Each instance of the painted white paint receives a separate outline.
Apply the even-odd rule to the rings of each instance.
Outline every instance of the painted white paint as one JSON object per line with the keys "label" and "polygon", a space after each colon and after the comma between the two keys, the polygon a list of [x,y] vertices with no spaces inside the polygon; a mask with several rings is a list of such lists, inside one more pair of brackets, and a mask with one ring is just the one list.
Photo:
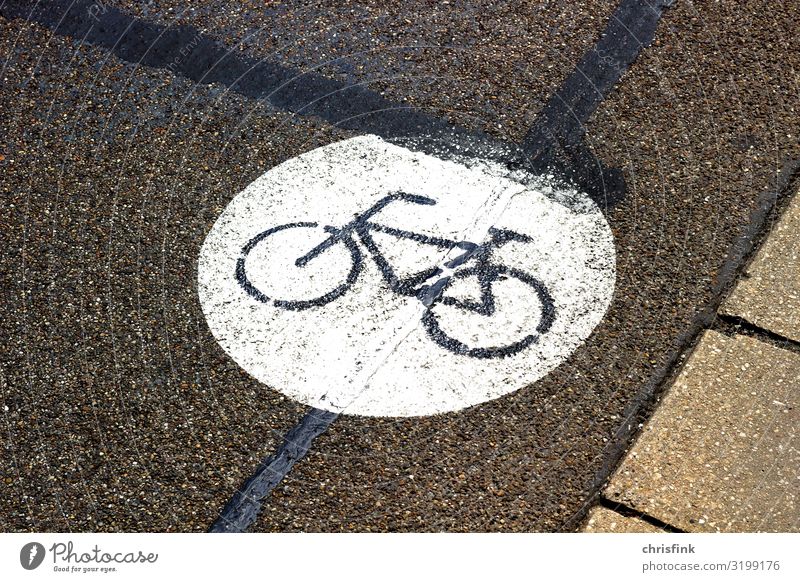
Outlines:
{"label": "painted white paint", "polygon": [[[583,193],[553,190],[542,177],[509,171],[497,163],[473,159],[446,160],[393,145],[375,136],[361,136],[319,148],[290,160],[266,172],[232,200],[208,234],[199,257],[198,292],[211,331],[225,351],[250,374],[267,385],[310,406],[350,414],[374,416],[419,416],[458,410],[516,391],[545,376],[577,349],[603,317],[612,299],[615,279],[615,252],[612,234],[600,210]],[[526,273],[544,285],[553,300],[555,317],[547,332],[535,332],[542,319],[542,299],[533,286],[511,275],[493,283],[497,311],[489,317],[437,301],[432,308],[442,331],[470,349],[510,346],[533,334],[538,341],[506,357],[477,357],[451,351],[433,340],[421,321],[427,309],[419,298],[393,292],[357,232],[349,234],[363,257],[363,270],[343,294],[329,302],[301,310],[285,309],[271,300],[311,300],[344,284],[353,265],[352,253],[339,241],[300,268],[294,261],[331,236],[322,226],[343,227],[388,195],[398,192],[425,196],[436,202],[431,206],[396,199],[371,219],[375,223],[431,237],[481,244],[488,241],[491,226],[531,237],[529,242],[509,242],[493,251],[491,263]],[[372,230],[375,244],[399,276],[412,274],[438,264],[443,271],[427,284],[474,265],[474,258],[453,270],[443,264],[464,253],[464,248],[444,249]],[[442,296],[478,300],[480,292],[476,277],[453,278]],[[268,236],[243,253],[243,248],[260,233],[283,224],[314,221],[320,226],[288,228]],[[247,280],[269,300],[259,301],[236,280],[237,262],[244,254]]]}

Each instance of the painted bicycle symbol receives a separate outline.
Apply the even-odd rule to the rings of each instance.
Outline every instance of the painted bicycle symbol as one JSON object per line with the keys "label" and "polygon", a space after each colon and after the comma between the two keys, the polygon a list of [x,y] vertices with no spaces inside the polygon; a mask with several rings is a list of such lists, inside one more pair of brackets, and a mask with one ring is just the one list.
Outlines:
{"label": "painted bicycle symbol", "polygon": [[[426,308],[421,320],[428,337],[437,344],[454,353],[475,358],[495,358],[512,355],[537,342],[540,335],[549,330],[555,318],[554,300],[544,283],[524,271],[493,261],[493,251],[510,242],[531,243],[531,237],[506,229],[489,228],[488,241],[481,244],[436,237],[395,228],[372,221],[374,217],[390,204],[396,202],[432,206],[437,202],[429,197],[398,192],[386,196],[344,226],[323,226],[327,238],[293,261],[300,269],[331,254],[325,252],[341,244],[347,249],[351,262],[345,280],[326,293],[310,299],[281,299],[270,297],[254,285],[247,273],[247,261],[253,250],[277,233],[291,229],[320,229],[317,222],[294,222],[273,227],[261,232],[244,245],[237,261],[235,276],[240,286],[254,299],[281,309],[298,311],[329,304],[346,293],[358,279],[364,267],[363,253],[355,238],[367,249],[390,290],[399,295],[418,298]],[[436,309],[439,304],[487,317],[493,316],[496,311],[494,288],[496,282],[515,279],[533,289],[538,297],[540,314],[534,333],[529,333],[519,340],[507,345],[491,347],[472,347],[445,332]],[[444,250],[459,249],[462,253],[440,266],[434,266],[403,278],[399,277],[374,240],[373,231]],[[481,294],[477,300],[463,299],[446,295],[454,281],[476,276]]]}

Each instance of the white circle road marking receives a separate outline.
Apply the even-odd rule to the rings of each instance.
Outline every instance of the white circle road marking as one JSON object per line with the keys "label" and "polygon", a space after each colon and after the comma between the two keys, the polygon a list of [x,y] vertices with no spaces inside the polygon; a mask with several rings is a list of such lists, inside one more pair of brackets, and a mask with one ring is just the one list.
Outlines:
{"label": "white circle road marking", "polygon": [[197,290],[209,327],[224,350],[253,377],[288,396],[315,408],[360,415],[400,417],[429,415],[462,409],[511,393],[545,376],[577,349],[603,317],[611,301],[615,280],[615,249],[611,231],[600,209],[581,192],[556,190],[540,178],[487,160],[471,158],[445,160],[386,142],[371,134],[324,146],[287,161],[266,172],[232,200],[215,223],[200,250]]}

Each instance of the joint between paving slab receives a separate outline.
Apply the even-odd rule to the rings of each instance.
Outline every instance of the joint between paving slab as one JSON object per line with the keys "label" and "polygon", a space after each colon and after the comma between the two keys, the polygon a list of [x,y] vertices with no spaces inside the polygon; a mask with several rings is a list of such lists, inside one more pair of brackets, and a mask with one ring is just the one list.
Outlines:
{"label": "joint between paving slab", "polygon": [[785,350],[800,354],[800,342],[756,325],[742,317],[728,314],[718,314],[711,329],[719,332],[727,336],[743,335],[757,339],[763,342]]}
{"label": "joint between paving slab", "polygon": [[598,502],[599,506],[616,513],[623,517],[638,519],[652,526],[663,530],[668,533],[689,533],[684,530],[661,520],[653,516],[635,509],[629,506],[609,499],[601,495]]}

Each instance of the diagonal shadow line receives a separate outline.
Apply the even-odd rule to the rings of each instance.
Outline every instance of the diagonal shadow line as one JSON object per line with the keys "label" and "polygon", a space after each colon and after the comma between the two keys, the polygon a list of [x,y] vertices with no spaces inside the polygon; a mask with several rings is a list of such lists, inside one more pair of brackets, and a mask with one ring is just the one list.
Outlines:
{"label": "diagonal shadow line", "polygon": [[218,83],[246,97],[265,101],[274,107],[304,116],[317,117],[346,130],[377,135],[388,140],[425,135],[446,135],[451,142],[463,144],[464,139],[483,146],[482,150],[499,152],[509,164],[531,166],[535,173],[549,173],[581,188],[604,209],[615,206],[624,196],[625,184],[621,170],[606,168],[583,143],[585,123],[616,84],[643,47],[652,42],[661,13],[675,0],[624,0],[615,11],[597,44],[585,54],[578,65],[544,107],[521,144],[521,152],[509,153],[509,144],[503,144],[480,131],[464,129],[410,106],[393,102],[362,84],[357,85],[324,76],[312,70],[304,70],[254,58],[225,46],[216,39],[189,25],[169,27],[138,19],[116,8],[94,0],[53,0],[44,5],[33,0],[8,0],[0,9],[0,15],[6,18],[21,18],[38,23],[60,35],[84,38],[86,43],[106,48],[123,60],[170,71],[200,84]]}
{"label": "diagonal shadow line", "polygon": [[168,27],[138,19],[116,8],[89,0],[53,0],[45,6],[36,6],[34,0],[9,0],[0,10],[0,15],[6,18],[20,18],[38,23],[60,35],[85,38],[86,43],[106,48],[122,60],[167,70],[201,84],[218,83],[248,98],[263,100],[278,108],[305,116],[315,116],[347,130],[372,133],[387,138],[414,136],[422,132],[439,131],[475,133],[455,128],[445,121],[405,105],[394,103],[362,85],[354,85],[319,74],[251,57],[225,46],[221,42],[191,26]]}

